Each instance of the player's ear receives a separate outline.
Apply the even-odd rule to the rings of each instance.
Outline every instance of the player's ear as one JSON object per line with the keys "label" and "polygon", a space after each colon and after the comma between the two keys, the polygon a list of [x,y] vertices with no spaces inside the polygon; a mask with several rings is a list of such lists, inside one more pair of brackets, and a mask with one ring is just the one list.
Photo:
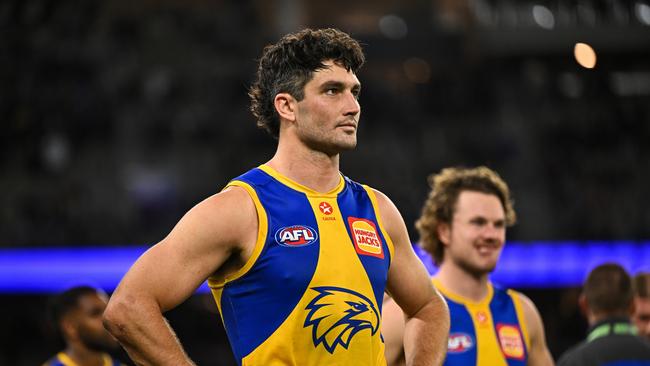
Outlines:
{"label": "player's ear", "polygon": [[77,336],[77,331],[75,323],[73,319],[72,320],[70,316],[66,316],[62,318],[60,324],[60,328],[62,333],[66,339],[73,339]]}
{"label": "player's ear", "polygon": [[274,99],[274,106],[279,115],[281,120],[284,119],[292,122],[296,120],[296,116],[297,102],[294,97],[287,93],[278,93]]}
{"label": "player's ear", "polygon": [[589,311],[589,307],[585,293],[581,293],[578,299],[578,304],[581,312],[587,319],[588,317]]}
{"label": "player's ear", "polygon": [[450,234],[451,229],[449,224],[447,223],[439,223],[436,229],[439,240],[445,245],[449,245],[451,232]]}
{"label": "player's ear", "polygon": [[636,310],[636,302],[634,297],[630,303],[628,310],[628,313],[630,317],[633,316]]}

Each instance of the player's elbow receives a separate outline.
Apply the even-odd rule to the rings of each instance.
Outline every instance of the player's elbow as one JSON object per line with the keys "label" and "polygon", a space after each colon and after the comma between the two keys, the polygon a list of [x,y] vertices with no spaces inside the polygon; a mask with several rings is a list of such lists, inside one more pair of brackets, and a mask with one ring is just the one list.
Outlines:
{"label": "player's elbow", "polygon": [[119,340],[123,340],[128,332],[128,328],[134,320],[133,318],[137,311],[133,302],[124,299],[120,297],[111,298],[103,314],[102,320],[104,326],[107,330],[110,333]]}

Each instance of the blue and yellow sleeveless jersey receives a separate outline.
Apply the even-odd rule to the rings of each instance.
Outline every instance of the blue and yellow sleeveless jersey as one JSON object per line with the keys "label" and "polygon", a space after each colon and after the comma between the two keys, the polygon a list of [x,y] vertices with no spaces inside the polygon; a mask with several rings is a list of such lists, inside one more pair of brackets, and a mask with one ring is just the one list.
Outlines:
{"label": "blue and yellow sleeveless jersey", "polygon": [[527,362],[529,340],[520,299],[515,291],[496,288],[488,283],[488,294],[485,299],[479,302],[475,302],[453,293],[444,288],[438,280],[434,278],[433,283],[445,298],[449,307],[451,323],[447,355],[444,366],[525,366]]}
{"label": "blue and yellow sleeveless jersey", "polygon": [[[64,352],[59,352],[59,353],[47,361],[41,366],[83,366],[76,363]],[[103,357],[104,360],[103,363],[104,366],[122,366],[122,363],[108,355],[109,354],[104,354]]]}
{"label": "blue and yellow sleeveless jersey", "polygon": [[392,241],[384,231],[373,191],[343,176],[335,189],[327,193],[319,193],[290,180],[265,164],[231,181],[228,186],[237,186],[246,190],[252,198],[256,206],[259,224],[257,242],[250,259],[241,269],[221,281],[214,279],[208,281],[220,312],[236,359],[240,365],[301,365],[385,365],[384,346],[380,333],[381,310],[384,290],[393,249]]}

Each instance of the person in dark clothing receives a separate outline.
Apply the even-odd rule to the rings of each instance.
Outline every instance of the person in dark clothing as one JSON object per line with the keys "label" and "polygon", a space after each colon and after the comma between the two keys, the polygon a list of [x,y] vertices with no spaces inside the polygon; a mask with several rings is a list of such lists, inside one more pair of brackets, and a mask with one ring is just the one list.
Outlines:
{"label": "person in dark clothing", "polygon": [[102,290],[89,286],[76,286],[57,295],[50,300],[49,309],[52,325],[57,332],[65,342],[66,348],[55,355],[42,365],[47,366],[122,366],[121,362],[109,354],[120,349],[117,340],[113,338],[103,326],[102,321],[102,315],[106,307],[108,297]]}
{"label": "person in dark clothing", "polygon": [[580,306],[588,321],[590,326],[586,340],[566,352],[559,360],[558,366],[597,366],[641,366],[650,365],[650,342],[636,335],[636,329],[631,323],[630,318],[634,308],[633,301],[632,282],[628,273],[618,264],[609,263],[597,266],[590,273],[584,285],[583,292],[580,298]]}

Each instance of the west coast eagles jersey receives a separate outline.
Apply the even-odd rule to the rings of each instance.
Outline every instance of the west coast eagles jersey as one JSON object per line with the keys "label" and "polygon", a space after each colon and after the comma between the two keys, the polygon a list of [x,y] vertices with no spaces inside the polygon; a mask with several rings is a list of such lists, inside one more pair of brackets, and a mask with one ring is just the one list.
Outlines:
{"label": "west coast eagles jersey", "polygon": [[290,180],[266,165],[262,165],[231,181],[228,185],[245,188],[256,205],[259,225],[257,242],[250,260],[238,271],[221,281],[210,279],[209,284],[219,309],[236,359],[240,365],[341,365],[385,365],[384,348],[380,333],[382,299],[393,249],[392,243],[383,229],[374,194],[369,188],[342,177],[338,186],[329,193],[319,193]]}
{"label": "west coast eagles jersey", "polygon": [[[41,366],[83,366],[76,363],[64,352],[59,352],[59,353],[46,362]],[[118,361],[107,354],[103,354],[103,366],[122,366],[123,364]]]}
{"label": "west coast eagles jersey", "polygon": [[450,292],[442,286],[438,280],[434,279],[434,285],[446,299],[449,307],[451,323],[447,354],[444,366],[526,366],[529,344],[528,335],[519,298],[513,290],[504,290],[488,285],[488,295],[481,302],[475,302]]}

